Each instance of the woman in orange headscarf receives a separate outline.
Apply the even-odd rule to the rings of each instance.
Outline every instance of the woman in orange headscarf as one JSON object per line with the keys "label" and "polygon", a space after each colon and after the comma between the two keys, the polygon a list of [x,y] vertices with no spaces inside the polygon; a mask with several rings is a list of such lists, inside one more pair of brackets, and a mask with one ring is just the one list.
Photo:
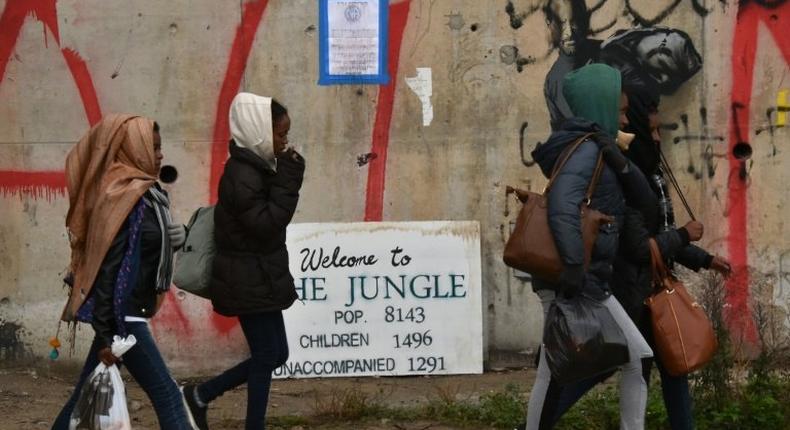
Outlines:
{"label": "woman in orange headscarf", "polygon": [[160,129],[154,121],[140,116],[113,114],[105,117],[88,132],[70,152],[66,161],[66,171],[70,205],[66,221],[71,245],[70,295],[62,315],[63,320],[71,323],[86,322],[92,325],[95,336],[76,388],[54,423],[53,430],[68,429],[70,420],[80,420],[79,411],[73,414],[83,384],[100,361],[107,365],[121,364],[110,348],[114,337],[134,335],[136,343],[123,357],[122,363],[151,399],[162,429],[192,429],[177,385],[170,375],[151,334],[147,322],[156,312],[160,299],[170,286],[172,274],[172,255],[185,241],[185,228],[171,221],[167,193],[156,183],[162,159]]}

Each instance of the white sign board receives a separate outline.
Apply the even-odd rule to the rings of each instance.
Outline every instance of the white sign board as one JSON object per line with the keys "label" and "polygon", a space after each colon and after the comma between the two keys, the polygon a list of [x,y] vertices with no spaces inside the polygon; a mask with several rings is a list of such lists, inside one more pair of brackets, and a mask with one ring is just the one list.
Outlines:
{"label": "white sign board", "polygon": [[287,363],[274,372],[275,377],[311,377],[482,373],[483,368],[480,239],[480,228],[477,222],[440,221],[434,222],[307,224],[292,224],[288,230],[290,266],[300,300],[284,312],[290,355]]}
{"label": "white sign board", "polygon": [[328,5],[328,61],[329,75],[379,75],[379,51],[380,47],[379,34],[379,0],[329,0]]}

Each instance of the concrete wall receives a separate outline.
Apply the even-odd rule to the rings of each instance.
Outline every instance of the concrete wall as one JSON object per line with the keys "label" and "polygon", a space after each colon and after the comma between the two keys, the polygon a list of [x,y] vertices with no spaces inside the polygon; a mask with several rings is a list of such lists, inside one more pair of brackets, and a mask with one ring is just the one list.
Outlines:
{"label": "concrete wall", "polygon": [[[540,189],[545,181],[528,154],[549,132],[549,115],[543,89],[546,77],[560,55],[552,34],[543,5],[560,14],[570,3],[532,0],[416,0],[393,2],[391,9],[390,60],[393,83],[387,86],[317,86],[318,7],[313,0],[198,1],[0,0],[0,339],[0,359],[45,355],[66,295],[59,281],[69,257],[64,222],[67,206],[62,169],[66,152],[103,112],[134,112],[153,117],[161,124],[166,162],[178,170],[178,179],[170,185],[176,217],[184,221],[197,206],[207,204],[226,153],[227,106],[238,89],[277,97],[289,107],[293,123],[291,138],[310,163],[296,222],[329,222],[377,219],[380,205],[383,220],[479,220],[482,227],[485,343],[489,350],[521,351],[535,347],[540,339],[541,310],[528,282],[516,279],[500,258],[515,206],[506,214],[505,184]],[[739,274],[728,284],[731,307],[745,312],[750,287],[756,277],[771,287],[780,304],[788,304],[788,239],[784,232],[789,189],[787,116],[790,50],[790,1],[706,1],[587,0],[592,39],[604,40],[623,28],[665,26],[686,32],[702,60],[702,69],[667,92],[661,107],[665,148],[698,216],[706,224],[705,247],[731,258]],[[153,326],[175,368],[198,370],[227,363],[245,351],[234,322],[216,318],[205,301],[174,292]],[[420,67],[432,68],[434,118],[430,126],[422,126],[421,102],[404,81]],[[75,360],[80,360],[93,331],[81,329]],[[385,169],[383,194],[369,180],[369,172]],[[731,156],[737,150],[753,151],[745,162]],[[750,322],[739,323],[748,334]]]}

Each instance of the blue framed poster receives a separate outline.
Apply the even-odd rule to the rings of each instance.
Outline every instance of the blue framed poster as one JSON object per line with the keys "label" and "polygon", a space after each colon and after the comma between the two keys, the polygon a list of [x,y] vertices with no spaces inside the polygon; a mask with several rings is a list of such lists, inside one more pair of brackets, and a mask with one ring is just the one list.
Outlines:
{"label": "blue framed poster", "polygon": [[387,84],[390,79],[387,69],[388,0],[319,0],[319,64],[320,74],[318,84],[323,85],[346,84]]}

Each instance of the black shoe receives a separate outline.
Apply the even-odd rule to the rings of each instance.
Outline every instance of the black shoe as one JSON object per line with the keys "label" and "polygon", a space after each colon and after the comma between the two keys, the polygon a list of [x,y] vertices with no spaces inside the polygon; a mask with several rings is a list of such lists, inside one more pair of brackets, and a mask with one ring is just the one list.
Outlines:
{"label": "black shoe", "polygon": [[196,385],[186,385],[181,388],[182,396],[187,407],[188,417],[190,419],[190,423],[199,430],[208,430],[207,417],[207,407],[200,407],[197,403],[195,395],[196,395]]}
{"label": "black shoe", "polygon": [[526,430],[526,423],[521,423],[514,429],[517,430]]}

